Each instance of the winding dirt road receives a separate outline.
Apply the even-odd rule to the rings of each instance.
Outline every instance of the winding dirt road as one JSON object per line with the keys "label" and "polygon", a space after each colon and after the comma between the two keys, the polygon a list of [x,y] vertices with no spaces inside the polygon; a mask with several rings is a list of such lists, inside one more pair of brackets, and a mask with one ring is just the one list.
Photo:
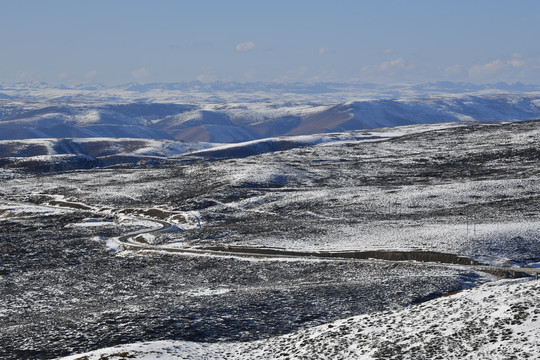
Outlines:
{"label": "winding dirt road", "polygon": [[[441,266],[456,265],[464,266],[477,271],[487,272],[502,277],[518,277],[524,274],[533,275],[538,279],[540,275],[540,268],[516,267],[503,267],[483,265],[468,258],[452,254],[427,251],[328,251],[295,251],[283,249],[254,247],[224,246],[218,246],[194,248],[176,248],[168,246],[147,244],[133,240],[135,236],[144,234],[157,233],[168,231],[182,231],[174,225],[163,220],[135,217],[138,219],[158,223],[160,227],[141,230],[120,236],[117,240],[125,250],[142,251],[156,251],[190,255],[253,258],[291,258],[300,260],[331,259],[342,261],[373,260],[384,260],[395,263],[404,262],[422,262]],[[49,204],[40,204],[39,206],[68,209],[72,211],[87,211],[100,212],[83,204],[72,202],[64,202],[54,201]],[[21,202],[17,203],[21,205],[37,205]],[[200,220],[195,216],[198,226],[201,227]]]}
{"label": "winding dirt road", "polygon": [[156,233],[170,230],[176,226],[161,220],[150,220],[161,224],[161,228],[143,230],[122,236],[118,239],[126,250],[145,251],[155,251],[195,255],[206,255],[227,257],[260,258],[295,258],[300,260],[313,259],[333,259],[342,261],[353,260],[384,260],[394,262],[412,261],[443,265],[461,265],[479,271],[490,273],[502,277],[520,277],[524,274],[533,275],[538,279],[540,272],[539,268],[517,267],[503,267],[484,265],[468,258],[446,253],[441,253],[429,251],[352,251],[318,252],[294,251],[283,249],[255,247],[221,246],[194,248],[174,248],[166,246],[146,244],[133,241],[133,236],[148,233]]}

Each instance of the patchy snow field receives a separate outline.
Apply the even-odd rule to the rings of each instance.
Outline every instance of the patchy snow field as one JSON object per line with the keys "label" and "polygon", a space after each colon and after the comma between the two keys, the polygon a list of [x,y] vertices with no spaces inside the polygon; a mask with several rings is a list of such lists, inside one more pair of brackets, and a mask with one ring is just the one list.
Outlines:
{"label": "patchy snow field", "polygon": [[163,341],[123,345],[65,358],[62,360],[96,360],[106,358],[130,358],[142,360],[167,359],[399,359],[407,358],[414,359],[424,358],[429,359],[535,359],[540,352],[540,306],[537,301],[540,294],[540,281],[517,281],[513,280],[490,283],[452,295],[403,309],[368,314],[345,319],[282,336],[253,342],[208,344],[173,341]]}
{"label": "patchy snow field", "polygon": [[[181,254],[182,250],[223,247],[266,248],[303,251],[382,250],[430,251],[464,256],[485,263],[503,265],[539,264],[540,260],[540,167],[540,120],[502,124],[444,124],[380,130],[380,139],[370,139],[376,132],[348,132],[299,139],[305,144],[251,154],[254,142],[221,148],[238,152],[238,156],[195,156],[191,154],[153,165],[128,163],[89,170],[41,171],[28,168],[3,179],[0,189],[0,310],[0,357],[7,359],[50,359],[116,345],[170,339],[187,342],[157,343],[157,347],[170,347],[171,356],[231,356],[347,358],[357,356],[388,358],[422,354],[424,358],[480,357],[505,359],[515,346],[519,358],[538,353],[537,342],[526,337],[538,332],[532,299],[538,291],[537,283],[503,284],[438,299],[441,295],[493,281],[494,277],[464,266],[415,262],[342,259],[266,258]],[[126,240],[145,245],[144,251],[124,249]],[[294,142],[294,138],[277,138],[270,143]],[[44,168],[55,161],[54,156],[42,159]],[[444,329],[434,327],[453,319]],[[112,226],[89,226],[98,222]]]}

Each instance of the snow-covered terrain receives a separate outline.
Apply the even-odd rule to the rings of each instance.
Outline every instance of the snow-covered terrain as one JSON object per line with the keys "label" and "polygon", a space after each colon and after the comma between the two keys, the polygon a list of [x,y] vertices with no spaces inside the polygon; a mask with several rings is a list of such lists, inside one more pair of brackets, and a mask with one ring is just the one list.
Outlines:
{"label": "snow-covered terrain", "polygon": [[540,95],[531,88],[523,87],[531,91],[474,90],[463,85],[461,93],[443,86],[440,91],[431,91],[430,96],[410,90],[409,96],[395,97],[380,89],[352,86],[328,85],[317,94],[303,91],[298,87],[290,86],[291,96],[283,93],[277,98],[276,90],[269,85],[266,92],[260,91],[243,95],[233,91],[237,87],[147,85],[110,88],[96,87],[91,89],[71,88],[57,88],[38,84],[25,89],[17,85],[3,86],[10,98],[0,100],[0,140],[39,138],[90,138],[103,137],[161,139],[226,143],[247,141],[285,135],[301,135],[416,124],[463,121],[506,121],[540,119]]}
{"label": "snow-covered terrain", "polygon": [[279,337],[254,342],[207,344],[174,341],[163,341],[123,345],[65,358],[63,360],[96,360],[106,358],[130,358],[143,360],[168,359],[379,359],[535,359],[540,352],[540,306],[537,299],[540,294],[540,281],[499,281],[404,309],[368,314],[341,320]]}
{"label": "snow-covered terrain", "polygon": [[[27,89],[3,86],[0,133],[24,138],[0,141],[0,358],[10,359],[48,359],[71,355],[78,359],[151,358],[476,358],[534,358],[538,353],[537,282],[495,282],[497,277],[531,274],[540,262],[540,166],[540,126],[537,93],[444,94],[420,99],[409,86],[410,95],[395,101],[374,96],[370,99],[344,97],[335,102],[309,100],[311,95],[299,84],[289,102],[273,100],[284,87],[265,93],[228,94],[224,88],[198,89],[159,85],[85,89],[79,88],[55,89],[39,84]],[[208,96],[193,102],[177,101],[181,96],[199,96],[204,89]],[[184,136],[234,144],[183,141]],[[354,129],[392,124],[408,124],[390,128]],[[236,97],[226,104],[217,94]],[[137,104],[135,96],[155,96]],[[440,296],[470,288],[449,298]],[[337,87],[335,95],[351,90]]]}
{"label": "snow-covered terrain", "polygon": [[197,81],[178,83],[132,83],[111,87],[100,85],[53,85],[42,82],[27,82],[12,84],[0,83],[0,98],[9,99],[15,98],[49,100],[75,101],[114,102],[122,101],[129,102],[206,103],[230,103],[276,101],[283,102],[285,98],[292,102],[340,103],[359,99],[422,98],[435,95],[458,94],[466,93],[480,95],[490,94],[525,93],[540,92],[540,86],[517,83],[513,84],[502,83],[481,85],[468,83],[440,82],[420,84],[398,84],[388,85],[365,83],[285,83],[259,82],[251,83],[223,82],[205,83]]}
{"label": "snow-covered terrain", "polygon": [[115,155],[120,156],[161,157],[165,158],[212,147],[213,144],[198,142],[191,142],[168,140],[138,139],[128,138],[72,138],[68,139],[56,138],[38,138],[34,139],[12,140],[0,140],[0,157],[31,157],[45,155],[61,155],[76,154],[87,155],[96,158]]}
{"label": "snow-covered terrain", "polygon": [[[494,279],[470,269],[443,265],[391,264],[385,262],[299,259],[241,259],[234,257],[187,256],[162,252],[145,255],[110,249],[110,242],[125,234],[132,234],[136,241],[154,242],[160,233],[156,232],[139,240],[140,228],[158,228],[155,220],[131,221],[133,216],[115,215],[109,208],[83,204],[57,196],[35,193],[13,196],[13,201],[0,201],[0,231],[2,250],[0,254],[0,285],[3,290],[0,295],[0,356],[6,359],[48,359],[112,345],[171,338],[207,342],[260,339],[330,322],[344,317],[388,309],[396,309]],[[44,202],[38,206],[21,201]],[[108,224],[104,226],[87,226],[94,223]]]}
{"label": "snow-covered terrain", "polygon": [[463,122],[403,126],[398,129],[394,128],[383,128],[372,130],[293,136],[283,136],[225,145],[217,143],[193,142],[152,139],[98,138],[46,139],[0,140],[0,163],[6,172],[10,169],[25,169],[29,171],[47,172],[100,167],[117,164],[141,162],[150,165],[156,165],[170,159],[185,159],[187,154],[192,158],[241,158],[266,153],[323,144],[341,144],[345,143],[379,141],[412,133],[419,133],[439,129],[466,126]]}

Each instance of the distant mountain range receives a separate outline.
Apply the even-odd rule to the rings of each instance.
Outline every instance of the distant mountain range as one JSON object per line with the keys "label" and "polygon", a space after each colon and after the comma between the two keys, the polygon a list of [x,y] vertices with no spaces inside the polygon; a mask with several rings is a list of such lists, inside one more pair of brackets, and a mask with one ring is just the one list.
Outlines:
{"label": "distant mountain range", "polygon": [[43,82],[25,82],[10,84],[0,82],[0,90],[25,92],[31,90],[42,90],[46,89],[92,91],[107,90],[146,93],[150,91],[182,91],[208,93],[224,92],[248,94],[257,92],[264,93],[318,94],[344,92],[352,92],[364,94],[371,93],[378,97],[383,96],[387,97],[393,93],[402,96],[408,92],[415,92],[415,96],[429,95],[436,93],[467,93],[483,91],[528,92],[540,91],[540,85],[532,84],[498,82],[493,84],[476,84],[460,82],[441,81],[417,84],[397,84],[389,85],[369,83],[314,82],[310,83],[298,82],[287,83],[269,82],[235,82],[221,81],[211,82],[189,81],[187,82],[159,83],[130,83],[114,86],[107,86],[99,84],[75,84],[71,85],[61,84],[56,85]]}
{"label": "distant mountain range", "polygon": [[416,124],[463,121],[506,121],[540,119],[540,94],[444,95],[425,98],[391,99],[378,99],[344,102],[330,105],[317,103],[262,101],[219,103],[181,103],[92,101],[40,100],[16,100],[8,99],[0,101],[0,140],[43,138],[126,138],[159,139],[223,143],[233,143],[279,136],[303,135]]}

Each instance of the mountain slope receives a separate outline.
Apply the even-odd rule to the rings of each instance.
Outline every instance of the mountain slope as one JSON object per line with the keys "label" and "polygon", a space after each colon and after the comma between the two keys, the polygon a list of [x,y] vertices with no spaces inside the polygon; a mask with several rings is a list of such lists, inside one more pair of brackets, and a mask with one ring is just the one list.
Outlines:
{"label": "mountain slope", "polygon": [[493,95],[489,96],[451,95],[428,98],[392,100],[387,99],[355,101],[326,106],[310,103],[290,103],[266,101],[245,103],[183,104],[173,104],[142,102],[126,103],[88,103],[39,101],[25,102],[5,100],[0,110],[0,140],[33,138],[88,137],[112,137],[162,139],[232,143],[285,135],[303,135],[416,124],[462,121],[505,121],[528,120],[540,118],[540,95]]}
{"label": "mountain slope", "polygon": [[124,345],[68,357],[63,360],[91,360],[122,355],[135,359],[156,359],[164,357],[171,359],[355,359],[508,359],[513,358],[520,359],[533,358],[540,353],[540,321],[539,316],[540,310],[537,299],[540,294],[540,282],[535,281],[521,282],[509,282],[503,281],[467,290],[452,296],[444,297],[400,310],[375,313],[353,317],[287,335],[254,342],[209,344],[168,341]]}
{"label": "mountain slope", "polygon": [[137,138],[67,138],[61,139],[54,138],[48,139],[4,140],[0,140],[0,158],[11,157],[27,157],[47,155],[60,155],[75,154],[84,155],[97,158],[114,155],[145,156],[152,157],[169,157],[180,154],[208,148],[212,146],[211,144],[169,140],[135,139]]}
{"label": "mountain slope", "polygon": [[332,132],[416,124],[461,121],[502,121],[531,120],[540,117],[540,103],[537,99],[509,96],[492,96],[486,97],[473,96],[453,97],[442,98],[405,100],[384,100],[360,101],[337,105],[326,110],[304,117],[296,127],[286,132],[286,135],[298,135],[311,134],[315,132]]}

